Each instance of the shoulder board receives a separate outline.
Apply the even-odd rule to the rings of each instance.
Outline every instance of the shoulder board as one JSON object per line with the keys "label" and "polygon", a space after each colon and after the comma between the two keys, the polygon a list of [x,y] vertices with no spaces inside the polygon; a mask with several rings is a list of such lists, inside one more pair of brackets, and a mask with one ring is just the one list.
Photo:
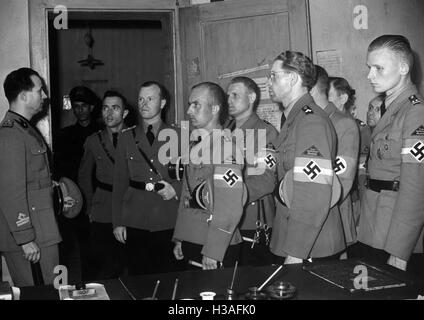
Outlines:
{"label": "shoulder board", "polygon": [[9,119],[9,120],[4,121],[2,125],[2,127],[12,128],[14,125],[14,121]]}
{"label": "shoulder board", "polygon": [[422,103],[417,97],[416,95],[413,95],[409,97],[409,101],[414,105],[416,105]]}
{"label": "shoulder board", "polygon": [[312,109],[308,106],[304,106],[302,109],[302,111],[306,114],[312,114],[314,113]]}
{"label": "shoulder board", "polygon": [[121,131],[123,133],[129,131],[130,131],[136,128],[138,126],[132,126],[132,127],[124,129]]}

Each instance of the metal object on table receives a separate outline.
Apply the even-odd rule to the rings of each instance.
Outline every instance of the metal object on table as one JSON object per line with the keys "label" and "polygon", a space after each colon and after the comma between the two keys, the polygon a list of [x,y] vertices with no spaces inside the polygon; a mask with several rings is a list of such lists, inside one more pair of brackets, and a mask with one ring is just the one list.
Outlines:
{"label": "metal object on table", "polygon": [[229,288],[227,288],[227,290],[225,298],[227,300],[236,300],[237,298],[237,293],[233,290],[234,282],[237,270],[238,265],[238,261],[236,261],[233,273],[231,284]]}
{"label": "metal object on table", "polygon": [[272,300],[285,300],[292,299],[296,294],[297,290],[295,286],[294,286],[290,283],[282,281],[278,281],[273,284],[267,287],[266,290],[268,297]]}
{"label": "metal object on table", "polygon": [[247,300],[267,300],[268,298],[268,297],[266,293],[259,290],[258,287],[251,287],[250,289],[249,287],[249,292],[245,294],[246,301]]}

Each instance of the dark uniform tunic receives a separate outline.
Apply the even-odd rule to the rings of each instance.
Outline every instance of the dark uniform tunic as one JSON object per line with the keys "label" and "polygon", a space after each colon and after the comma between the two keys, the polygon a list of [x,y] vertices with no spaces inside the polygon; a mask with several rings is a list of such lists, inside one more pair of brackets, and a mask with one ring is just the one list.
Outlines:
{"label": "dark uniform tunic", "polygon": [[115,160],[115,148],[113,145],[112,133],[105,129],[88,137],[85,144],[85,151],[80,165],[78,182],[84,195],[84,199],[87,205],[87,214],[91,215],[90,236],[90,249],[91,275],[92,279],[105,279],[117,277],[122,270],[123,264],[123,247],[115,238],[113,234],[112,217],[112,204],[113,172]]}
{"label": "dark uniform tunic", "polygon": [[273,227],[273,231],[270,248],[273,253],[284,257],[288,255],[301,259],[332,256],[346,248],[345,244],[343,227],[339,212],[330,211],[333,178],[334,172],[332,167],[336,157],[337,137],[333,125],[325,112],[315,104],[310,94],[305,94],[293,106],[278,138],[274,144],[278,154],[278,177],[280,181],[291,168],[294,172],[293,191],[293,197],[290,209],[277,202],[277,211]]}
{"label": "dark uniform tunic", "polygon": [[[58,264],[57,255],[57,245],[61,240],[54,213],[51,175],[49,167],[48,148],[40,134],[26,119],[14,112],[8,111],[0,126],[0,167],[2,171],[0,175],[0,251],[5,252],[6,259],[10,263],[9,256],[16,254],[13,260],[15,265],[8,265],[15,285],[33,285],[30,263],[22,257],[22,245],[34,241],[41,249],[41,258],[40,262],[45,283],[52,283],[54,277],[53,268]],[[56,248],[56,255],[52,256],[44,250],[52,246]],[[15,275],[18,269],[21,274]]]}
{"label": "dark uniform tunic", "polygon": [[414,85],[408,85],[402,92],[388,107],[387,111],[381,118],[373,131],[368,166],[370,180],[362,203],[359,227],[358,240],[376,249],[382,249],[392,255],[404,260],[408,260],[416,244],[424,224],[424,132],[424,101]]}
{"label": "dark uniform tunic", "polygon": [[[112,220],[114,228],[121,226],[127,227],[127,247],[130,273],[134,274],[141,273],[153,273],[169,271],[173,268],[174,259],[172,253],[173,246],[172,241],[172,234],[176,219],[178,207],[178,202],[177,198],[165,202],[160,195],[155,192],[140,188],[140,184],[156,183],[163,180],[171,184],[176,191],[178,199],[181,191],[181,183],[169,176],[167,163],[159,159],[160,150],[167,142],[159,140],[157,136],[151,146],[148,140],[144,129],[141,125],[123,131],[116,150],[113,185],[112,208]],[[165,129],[173,129],[162,122],[159,132]],[[147,162],[148,160],[160,174],[156,174]],[[147,160],[141,154],[140,149],[146,154]]]}

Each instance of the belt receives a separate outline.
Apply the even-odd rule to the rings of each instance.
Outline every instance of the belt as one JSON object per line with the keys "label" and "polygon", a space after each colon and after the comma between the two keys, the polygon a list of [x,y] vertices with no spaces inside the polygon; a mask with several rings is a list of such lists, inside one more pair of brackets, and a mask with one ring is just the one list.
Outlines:
{"label": "belt", "polygon": [[135,189],[148,191],[150,192],[155,191],[159,191],[163,189],[164,187],[165,186],[161,183],[152,183],[140,182],[132,180],[131,179],[129,183],[130,187],[131,187]]}
{"label": "belt", "polygon": [[383,190],[395,191],[396,193],[399,189],[399,181],[388,181],[380,180],[368,179],[367,184],[367,188],[371,190],[376,192],[380,192]]}
{"label": "belt", "polygon": [[96,186],[101,189],[111,192],[113,191],[113,186],[110,184],[104,183],[96,179]]}

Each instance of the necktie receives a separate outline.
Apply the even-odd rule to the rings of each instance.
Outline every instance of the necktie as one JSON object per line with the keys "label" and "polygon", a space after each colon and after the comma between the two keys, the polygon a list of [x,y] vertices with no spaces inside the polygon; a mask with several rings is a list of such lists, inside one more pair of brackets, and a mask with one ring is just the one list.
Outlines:
{"label": "necktie", "polygon": [[151,125],[149,125],[148,128],[146,135],[148,140],[150,144],[151,145],[152,145],[155,139],[155,137],[153,131],[152,132],[153,126]]}
{"label": "necktie", "polygon": [[281,118],[280,130],[281,130],[286,120],[286,117],[283,111]]}
{"label": "necktie", "polygon": [[381,117],[385,114],[386,110],[385,102],[384,100],[380,107]]}
{"label": "necktie", "polygon": [[116,148],[118,140],[118,133],[112,133],[113,143],[114,148]]}

